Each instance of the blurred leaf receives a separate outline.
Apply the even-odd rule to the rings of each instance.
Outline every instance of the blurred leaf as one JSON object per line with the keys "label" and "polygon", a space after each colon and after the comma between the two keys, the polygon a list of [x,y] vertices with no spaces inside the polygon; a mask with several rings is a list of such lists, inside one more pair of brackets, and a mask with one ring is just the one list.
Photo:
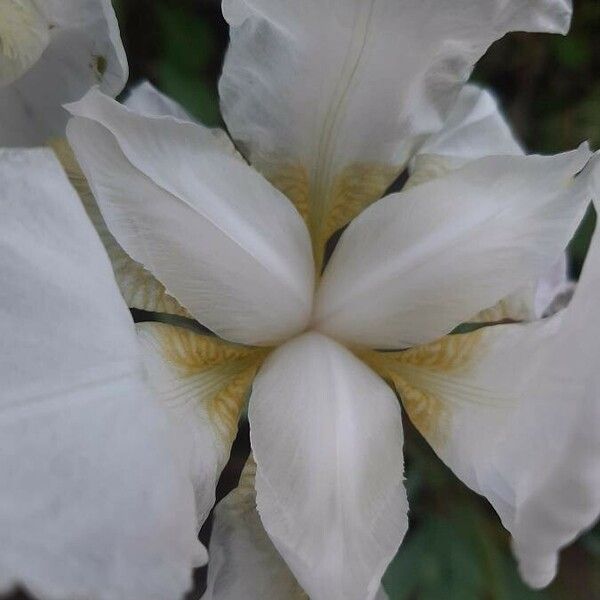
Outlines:
{"label": "blurred leaf", "polygon": [[208,23],[198,18],[194,13],[182,6],[175,4],[168,4],[161,2],[156,5],[163,44],[163,60],[178,66],[181,71],[198,72],[207,67],[214,54],[215,38]]}
{"label": "blurred leaf", "polygon": [[198,118],[204,125],[213,126],[220,124],[219,100],[217,92],[206,85],[200,78],[191,76],[186,71],[179,68],[176,64],[162,60],[158,66],[158,73],[159,85],[162,91],[176,100],[194,116]]}
{"label": "blurred leaf", "polygon": [[175,4],[160,2],[156,6],[162,44],[162,53],[157,65],[157,76],[161,90],[181,104],[194,116],[207,125],[217,125],[220,121],[217,89],[209,83],[209,79],[205,72],[213,59],[216,42],[215,37],[208,22],[202,19],[183,4]]}
{"label": "blurred leaf", "polygon": [[554,52],[559,62],[563,65],[570,68],[578,68],[588,63],[591,57],[592,52],[590,42],[587,38],[572,35],[561,38],[557,37],[553,39],[553,46]]}

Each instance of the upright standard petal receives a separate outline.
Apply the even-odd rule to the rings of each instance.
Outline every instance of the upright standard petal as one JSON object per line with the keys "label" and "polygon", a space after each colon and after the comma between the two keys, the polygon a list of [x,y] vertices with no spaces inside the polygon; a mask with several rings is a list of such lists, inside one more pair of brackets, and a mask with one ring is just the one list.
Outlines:
{"label": "upright standard petal", "polygon": [[493,155],[522,155],[523,151],[500,111],[496,100],[490,92],[470,83],[462,89],[442,129],[427,139],[411,162],[409,179],[406,184],[408,188],[445,174],[452,169],[460,167],[470,161]]}
{"label": "upright standard petal", "polygon": [[162,323],[142,323],[137,326],[150,383],[172,420],[182,449],[182,460],[189,471],[196,488],[197,506],[200,523],[205,520],[214,503],[216,485],[221,472],[229,459],[231,447],[237,433],[239,418],[257,370],[266,357],[266,349],[230,345],[213,336],[202,335],[192,331]]}
{"label": "upright standard petal", "polygon": [[124,50],[120,39],[117,21],[110,0],[3,0],[0,9],[0,146],[19,146],[43,144],[52,136],[63,135],[68,116],[62,105],[82,97],[92,86],[97,85],[106,93],[115,96],[123,89],[129,73]]}
{"label": "upright standard petal", "polygon": [[3,283],[0,289],[0,481],[0,593],[8,591],[15,583],[25,584],[38,598],[88,598],[96,600],[131,600],[137,598],[165,599],[179,597],[190,584],[191,567],[203,557],[195,535],[196,521],[190,478],[178,467],[172,429],[145,384],[134,326],[115,285],[109,263],[79,201],[50,150],[5,151],[0,152],[0,169],[2,217],[0,224],[0,271]]}
{"label": "upright standard petal", "polygon": [[223,115],[234,138],[246,148],[251,162],[297,202],[305,213],[314,237],[318,260],[327,237],[381,195],[403,167],[417,144],[428,134],[440,130],[459,90],[477,61],[492,42],[512,30],[566,32],[571,14],[570,0],[536,0],[526,3],[516,0],[449,0],[442,2],[415,0],[305,0],[224,0],[223,12],[231,27],[231,40],[220,85]]}
{"label": "upright standard petal", "polygon": [[312,307],[314,270],[308,233],[299,215],[287,199],[244,163],[217,144],[211,130],[169,117],[153,117],[136,114],[94,90],[70,109],[77,117],[68,126],[69,139],[110,230],[129,255],[150,270],[166,287],[168,293],[176,298],[201,322],[223,338],[240,343],[266,345],[284,339],[306,328]]}
{"label": "upright standard petal", "polygon": [[279,348],[268,358],[255,380],[249,406],[252,449],[257,464],[256,485],[258,510],[268,534],[303,588],[313,600],[372,600],[378,592],[382,575],[402,540],[407,528],[407,500],[403,484],[402,427],[400,408],[393,392],[377,375],[336,342],[312,331],[294,339]]}
{"label": "upright standard petal", "polygon": [[381,200],[358,217],[343,234],[327,268],[316,298],[314,325],[322,331],[345,341],[380,348],[396,349],[426,343],[440,337],[481,310],[537,278],[551,266],[567,245],[591,197],[587,177],[575,177],[592,155],[584,144],[578,150],[552,157],[518,156],[487,157],[471,163],[444,176]]}

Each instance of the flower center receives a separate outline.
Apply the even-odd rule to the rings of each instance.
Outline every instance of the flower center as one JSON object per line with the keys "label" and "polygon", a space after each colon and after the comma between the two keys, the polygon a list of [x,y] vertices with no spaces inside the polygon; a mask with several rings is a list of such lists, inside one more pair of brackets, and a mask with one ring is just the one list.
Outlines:
{"label": "flower center", "polygon": [[48,22],[39,11],[32,0],[0,0],[0,85],[8,85],[23,75],[38,60],[49,43],[50,29]]}

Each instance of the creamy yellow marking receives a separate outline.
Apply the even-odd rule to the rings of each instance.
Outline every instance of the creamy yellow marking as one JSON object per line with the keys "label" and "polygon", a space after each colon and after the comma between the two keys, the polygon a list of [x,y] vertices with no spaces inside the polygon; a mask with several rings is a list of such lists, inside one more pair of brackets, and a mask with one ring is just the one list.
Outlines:
{"label": "creamy yellow marking", "polygon": [[[393,385],[414,425],[436,450],[443,448],[451,425],[453,404],[442,393],[452,385],[449,376],[459,375],[467,371],[481,349],[483,330],[478,330],[467,334],[447,336],[429,344],[398,352],[383,352],[362,349],[355,350],[356,354],[378,373]],[[480,401],[474,394],[470,399],[476,403]]]}
{"label": "creamy yellow marking", "polygon": [[181,380],[187,380],[191,390],[195,392],[197,399],[204,407],[210,419],[224,442],[230,445],[236,434],[239,417],[256,372],[267,356],[270,350],[265,348],[253,348],[230,344],[215,337],[203,335],[180,327],[165,326],[160,328],[160,347],[165,360]]}
{"label": "creamy yellow marking", "polygon": [[[513,295],[501,300],[494,306],[479,312],[470,322],[475,323],[487,323],[510,322],[521,321],[530,318],[530,311],[526,303],[525,293],[523,293],[523,297],[519,299],[518,295]],[[533,296],[533,289],[530,296]]]}
{"label": "creamy yellow marking", "polygon": [[373,163],[355,163],[345,168],[335,179],[331,188],[328,211],[323,224],[322,240],[325,244],[330,236],[343,227],[359,214],[365,208],[373,202],[380,198],[397,175],[398,168],[393,166]]}
{"label": "creamy yellow marking", "polygon": [[270,183],[289,198],[305,221],[307,221],[309,216],[309,179],[308,172],[305,167],[299,164],[289,164],[278,167],[272,174],[266,176]]}
{"label": "creamy yellow marking", "polygon": [[422,184],[447,174],[451,171],[451,165],[447,158],[439,155],[418,155],[415,160],[411,174],[402,190],[405,191]]}
{"label": "creamy yellow marking", "polygon": [[303,165],[290,163],[279,167],[266,176],[270,182],[290,199],[308,225],[312,240],[315,262],[320,270],[327,241],[337,231],[346,225],[370,204],[380,198],[399,172],[397,167],[373,163],[357,163],[347,166],[333,181],[330,189],[325,191],[324,195],[316,195],[315,191],[311,191],[311,183],[308,170]]}
{"label": "creamy yellow marking", "polygon": [[50,37],[50,29],[49,24],[31,0],[0,0],[0,85],[7,85],[20,77],[36,63],[49,43]]}
{"label": "creamy yellow marking", "polygon": [[128,306],[143,310],[190,317],[189,312],[174,298],[170,295],[162,284],[142,265],[132,259],[121,247],[109,231],[97,205],[87,181],[66,139],[62,138],[54,138],[48,141],[48,145],[52,148],[66,173],[71,183],[77,192],[89,217],[97,231],[106,249],[112,264],[114,273],[121,292]]}

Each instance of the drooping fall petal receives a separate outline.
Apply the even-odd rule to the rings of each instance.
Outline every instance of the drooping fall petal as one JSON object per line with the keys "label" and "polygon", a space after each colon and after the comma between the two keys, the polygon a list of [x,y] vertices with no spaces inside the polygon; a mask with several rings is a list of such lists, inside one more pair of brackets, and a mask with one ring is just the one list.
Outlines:
{"label": "drooping fall petal", "polygon": [[129,255],[150,270],[195,318],[225,339],[245,344],[270,344],[305,329],[312,307],[314,270],[308,233],[300,217],[288,200],[248,166],[215,142],[214,134],[206,128],[173,118],[139,115],[94,91],[70,109],[77,116],[68,126],[69,139],[110,230]]}
{"label": "drooping fall petal", "polygon": [[[524,579],[535,588],[547,585],[556,573],[558,552],[600,516],[600,441],[597,434],[600,421],[600,383],[595,359],[600,353],[596,324],[597,300],[600,287],[600,238],[595,234],[580,282],[568,307],[548,319],[526,324],[500,325],[461,335],[451,335],[431,344],[397,353],[361,352],[362,358],[395,386],[412,421],[439,455],[467,485],[488,498],[513,536],[515,550]],[[600,173],[597,162],[587,166],[587,177]]]}
{"label": "drooping fall petal", "polygon": [[151,385],[171,418],[182,448],[182,460],[189,471],[197,492],[197,506],[200,523],[204,521],[214,503],[216,485],[221,472],[227,462],[237,430],[239,417],[258,368],[266,356],[266,350],[232,345],[210,336],[162,323],[139,323],[137,329]]}
{"label": "drooping fall petal", "polygon": [[552,157],[526,156],[486,157],[407,191],[388,196],[363,212],[344,232],[327,267],[316,298],[314,325],[322,331],[344,341],[380,348],[398,349],[434,340],[517,289],[540,277],[560,256],[574,232],[591,197],[587,175],[575,177],[592,155],[584,144],[578,150]]}
{"label": "drooping fall petal", "polygon": [[133,322],[116,287],[109,262],[76,195],[50,150],[5,151],[0,152],[0,207],[0,271],[4,277],[0,292],[0,481],[0,594],[21,583],[41,599],[84,598],[95,600],[163,599],[180,597],[191,582],[191,569],[204,555],[196,539],[196,519],[191,482],[176,460],[176,442],[166,416],[147,388]]}
{"label": "drooping fall petal", "polygon": [[251,442],[257,466],[256,483],[258,512],[271,539],[303,588],[312,600],[372,600],[378,592],[382,575],[402,540],[407,528],[407,501],[403,483],[402,424],[398,402],[391,389],[372,371],[338,343],[312,331],[295,338],[273,352],[262,367],[255,381],[249,404]]}

